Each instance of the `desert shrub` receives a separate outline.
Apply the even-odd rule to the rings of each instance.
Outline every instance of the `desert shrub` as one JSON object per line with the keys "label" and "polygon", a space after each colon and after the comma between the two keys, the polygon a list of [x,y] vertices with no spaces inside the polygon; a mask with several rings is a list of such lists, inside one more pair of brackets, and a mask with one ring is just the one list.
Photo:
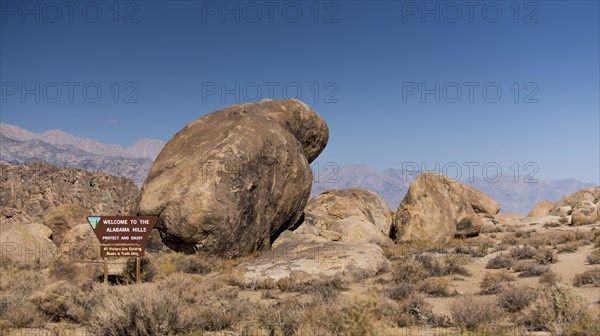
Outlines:
{"label": "desert shrub", "polygon": [[592,232],[591,237],[591,241],[594,245],[596,248],[600,248],[600,230],[593,228],[591,232]]}
{"label": "desert shrub", "polygon": [[532,305],[532,309],[528,310],[525,317],[526,324],[533,330],[544,330],[548,331],[553,335],[564,335],[566,330],[576,323],[581,317],[585,315],[588,305],[583,296],[577,292],[574,288],[567,284],[560,282],[540,292],[537,298]]}
{"label": "desert shrub", "polygon": [[587,257],[587,262],[592,265],[595,265],[600,264],[600,249],[596,249],[588,256]]}
{"label": "desert shrub", "polygon": [[421,254],[417,255],[415,259],[420,262],[424,269],[427,271],[429,276],[437,277],[455,274],[469,276],[470,273],[462,264],[466,262],[462,259],[454,256],[437,257],[429,254]]}
{"label": "desert shrub", "polygon": [[549,270],[549,267],[539,265],[533,262],[525,261],[526,262],[521,261],[514,264],[512,269],[516,272],[520,272],[519,277],[532,277],[539,276],[543,274]]}
{"label": "desert shrub", "polygon": [[186,306],[179,296],[165,291],[160,291],[151,283],[138,286],[129,286],[125,288],[110,288],[104,289],[104,298],[99,299],[99,304],[91,310],[91,315],[88,326],[93,334],[106,336],[129,335],[151,335],[175,333],[193,330],[193,320],[186,320],[184,312]]}
{"label": "desert shrub", "polygon": [[476,330],[481,324],[487,324],[499,319],[501,317],[502,313],[501,309],[492,301],[484,298],[471,296],[464,296],[462,297],[458,297],[451,305],[450,310],[454,321],[456,325],[471,331]]}
{"label": "desert shrub", "polygon": [[517,247],[513,248],[510,252],[511,257],[516,260],[531,259],[535,258],[537,254],[537,250],[531,246],[527,245]]}
{"label": "desert shrub", "polygon": [[561,278],[554,272],[550,270],[540,276],[539,281],[539,283],[552,286],[561,281]]}
{"label": "desert shrub", "polygon": [[[157,267],[154,262],[150,258],[146,257],[140,257],[140,282],[148,282],[152,281],[155,277],[158,271]],[[123,282],[131,284],[137,282],[136,275],[136,258],[129,258],[127,261],[123,271],[122,280]]]}
{"label": "desert shrub", "polygon": [[489,260],[488,261],[486,265],[487,270],[488,269],[495,269],[510,268],[513,264],[513,259],[511,258],[500,255],[498,255],[493,258]]}
{"label": "desert shrub", "polygon": [[450,280],[446,278],[433,277],[425,279],[419,287],[420,291],[431,296],[438,297],[442,297],[451,296],[452,294],[449,289]]}
{"label": "desert shrub", "polygon": [[176,270],[179,272],[193,274],[200,274],[202,275],[207,274],[214,270],[215,266],[200,255],[185,255],[175,263]]}
{"label": "desert shrub", "polygon": [[422,264],[412,258],[404,258],[397,262],[396,262],[392,270],[392,281],[400,283],[404,282],[409,283],[416,283],[427,277],[428,273]]}
{"label": "desert shrub", "polygon": [[538,253],[534,258],[539,264],[544,265],[556,263],[558,259],[552,250],[552,249],[545,247],[543,247],[538,249]]}
{"label": "desert shrub", "polygon": [[503,308],[508,312],[514,313],[523,309],[529,305],[536,297],[537,295],[536,291],[528,287],[517,286],[515,287],[507,287],[502,290],[498,297],[498,302],[499,306]]}
{"label": "desert shrub", "polygon": [[573,282],[574,286],[578,287],[586,285],[591,285],[595,287],[600,287],[600,267],[596,267],[588,270],[580,274],[575,275]]}
{"label": "desert shrub", "polygon": [[596,309],[595,312],[589,308],[586,313],[574,322],[567,326],[564,331],[564,336],[585,336],[600,335],[600,310]]}
{"label": "desert shrub", "polygon": [[577,250],[581,245],[582,244],[578,241],[572,241],[564,244],[559,245],[557,248],[557,252],[560,253],[572,253],[577,251]]}
{"label": "desert shrub", "polygon": [[401,311],[405,314],[407,314],[411,316],[415,324],[423,324],[429,321],[433,314],[431,305],[426,302],[423,296],[418,294],[415,294],[408,297],[401,305]]}
{"label": "desert shrub", "polygon": [[411,283],[405,282],[400,282],[392,285],[388,290],[388,297],[394,300],[399,300],[404,299],[411,295],[415,293],[415,285]]}
{"label": "desert shrub", "polygon": [[344,330],[343,334],[347,335],[358,336],[360,335],[371,336],[379,335],[378,329],[380,328],[378,321],[376,312],[377,304],[376,300],[372,297],[368,296],[358,296],[350,299],[345,305],[343,309],[344,313]]}
{"label": "desert shrub", "polygon": [[31,295],[41,288],[45,288],[48,282],[46,275],[34,269],[12,266],[6,266],[2,271],[0,278],[0,320],[5,320],[15,327],[37,327],[50,320],[39,310],[36,304],[31,301]]}
{"label": "desert shrub", "polygon": [[482,241],[479,245],[475,246],[471,246],[459,245],[454,248],[454,252],[458,254],[464,254],[469,255],[472,257],[483,257],[488,254],[487,253],[488,249],[492,247],[493,245],[494,244],[488,241]]}
{"label": "desert shrub", "polygon": [[519,277],[535,277],[540,276],[545,273],[549,270],[549,267],[536,265],[533,265],[533,266],[522,271],[519,275]]}
{"label": "desert shrub", "polygon": [[48,321],[39,310],[36,305],[24,298],[22,300],[18,300],[14,302],[11,308],[6,310],[3,315],[3,318],[7,320],[12,326],[17,328],[26,327],[40,327],[44,325]]}
{"label": "desert shrub", "polygon": [[260,309],[257,309],[256,316],[258,325],[270,335],[295,335],[301,324],[304,317],[305,312],[308,308],[309,303],[300,302],[293,299],[286,299],[277,306],[275,307],[271,306]]}
{"label": "desert shrub", "polygon": [[93,335],[162,335],[182,333],[201,330],[206,331],[216,331],[231,327],[235,323],[247,317],[252,309],[250,302],[246,299],[238,297],[238,291],[218,280],[201,279],[196,276],[176,273],[158,282],[127,286],[100,286],[92,292],[94,296],[88,310],[89,318],[87,325]]}
{"label": "desert shrub", "polygon": [[484,276],[480,284],[480,295],[490,295],[499,293],[501,290],[503,285],[508,282],[516,280],[513,276],[507,273],[491,273],[487,272]]}
{"label": "desert shrub", "polygon": [[44,313],[50,321],[56,322],[65,320],[73,322],[82,322],[87,318],[85,308],[89,297],[87,292],[83,290],[75,284],[64,280],[51,283],[46,287],[32,294],[29,300],[36,305],[40,311]]}
{"label": "desert shrub", "polygon": [[345,284],[341,277],[337,276],[332,277],[328,277],[321,279],[317,280],[313,280],[306,283],[303,288],[303,292],[305,293],[314,295],[318,297],[322,300],[327,301],[334,299],[340,292],[347,289]]}

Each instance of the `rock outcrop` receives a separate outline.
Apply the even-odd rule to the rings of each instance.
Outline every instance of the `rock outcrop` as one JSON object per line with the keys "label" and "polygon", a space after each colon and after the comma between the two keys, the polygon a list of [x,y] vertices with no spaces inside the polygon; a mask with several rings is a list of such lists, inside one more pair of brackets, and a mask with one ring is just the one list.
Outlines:
{"label": "rock outcrop", "polygon": [[55,261],[57,249],[55,245],[49,238],[50,231],[42,225],[38,224],[0,224],[0,257],[4,263],[7,261],[22,265],[37,265],[45,267]]}
{"label": "rock outcrop", "polygon": [[600,222],[600,187],[595,187],[581,190],[575,193],[565,196],[555,204],[550,213],[552,215],[564,217],[571,216],[570,224],[578,226]]}
{"label": "rock outcrop", "polygon": [[43,221],[44,216],[57,207],[64,205],[77,205],[94,214],[103,215],[128,215],[132,213],[137,203],[138,189],[130,179],[111,176],[104,173],[94,173],[82,169],[68,168],[61,168],[39,162],[20,165],[11,165],[0,162],[0,223],[26,223],[30,222],[39,223]]}
{"label": "rock outcrop", "polygon": [[139,209],[139,215],[159,215],[157,227],[165,244],[178,251],[189,252],[199,251],[227,257],[241,256],[256,250],[267,249],[278,234],[301,220],[310,192],[312,174],[309,164],[324,148],[328,139],[328,129],[323,119],[305,104],[297,100],[286,100],[278,101],[267,100],[259,102],[231,106],[209,114],[192,122],[176,134],[164,147],[151,169],[143,187]]}
{"label": "rock outcrop", "polygon": [[91,212],[78,205],[74,204],[69,204],[67,205],[61,205],[50,210],[44,217],[43,223],[52,231],[52,241],[58,246],[62,243],[63,237],[66,232],[77,225],[87,222],[87,217],[91,215]]}
{"label": "rock outcrop", "polygon": [[550,215],[550,212],[553,208],[555,204],[553,202],[545,201],[541,201],[534,206],[530,212],[529,211],[528,217],[537,217],[546,216]]}
{"label": "rock outcrop", "polygon": [[371,241],[381,243],[386,242],[390,234],[392,222],[392,213],[387,204],[379,195],[367,190],[356,188],[348,189],[333,189],[325,192],[311,199],[305,209],[305,222],[298,228],[299,232],[311,232],[317,234],[321,231],[333,231],[339,233],[342,241],[361,241],[366,242]]}
{"label": "rock outcrop", "polygon": [[496,203],[484,194],[442,175],[427,173],[421,175],[413,182],[395,214],[392,236],[397,241],[408,241],[432,244],[445,244],[454,236],[470,236],[477,235],[481,227],[481,218],[475,211],[488,214],[494,214],[499,210]]}
{"label": "rock outcrop", "polygon": [[308,281],[325,277],[343,276],[364,277],[371,277],[388,268],[388,263],[380,247],[374,244],[359,242],[333,242],[315,235],[294,233],[279,239],[272,250],[258,258],[238,266],[237,270],[241,272],[241,280],[246,283],[255,283],[263,281],[276,281],[284,279],[298,281]]}
{"label": "rock outcrop", "polygon": [[[79,224],[65,233],[61,245],[59,246],[56,261],[57,264],[73,264],[79,266],[88,268],[93,275],[98,277],[103,275],[103,259],[100,253],[100,243],[89,224]],[[127,261],[127,258],[108,258],[109,274],[116,275],[121,274]]]}

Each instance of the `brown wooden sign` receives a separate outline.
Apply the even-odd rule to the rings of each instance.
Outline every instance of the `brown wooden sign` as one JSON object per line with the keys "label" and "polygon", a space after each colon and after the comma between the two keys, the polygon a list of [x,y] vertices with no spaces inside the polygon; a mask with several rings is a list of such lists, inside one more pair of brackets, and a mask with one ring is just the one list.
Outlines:
{"label": "brown wooden sign", "polygon": [[140,257],[145,255],[144,244],[158,220],[158,216],[89,216],[88,221],[94,232],[101,244],[101,255],[104,260],[104,283],[108,285],[108,257],[136,257],[136,283],[140,283]]}

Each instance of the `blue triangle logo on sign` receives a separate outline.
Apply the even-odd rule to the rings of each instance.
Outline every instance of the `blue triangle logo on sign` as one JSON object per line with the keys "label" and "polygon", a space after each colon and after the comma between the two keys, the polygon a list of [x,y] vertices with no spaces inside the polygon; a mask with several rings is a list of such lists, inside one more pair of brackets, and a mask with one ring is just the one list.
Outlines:
{"label": "blue triangle logo on sign", "polygon": [[94,230],[102,217],[95,217],[91,216],[87,218],[89,223]]}

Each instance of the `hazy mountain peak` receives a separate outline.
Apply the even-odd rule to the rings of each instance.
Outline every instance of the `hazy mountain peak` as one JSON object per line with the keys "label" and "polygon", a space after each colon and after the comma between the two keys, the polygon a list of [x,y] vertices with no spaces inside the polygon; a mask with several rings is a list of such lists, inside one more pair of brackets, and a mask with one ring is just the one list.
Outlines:
{"label": "hazy mountain peak", "polygon": [[0,134],[6,137],[14,140],[23,141],[39,140],[55,146],[72,146],[93,154],[111,157],[120,157],[147,158],[154,160],[162,148],[164,144],[161,140],[155,139],[141,139],[126,149],[119,145],[115,144],[104,144],[96,140],[88,138],[76,136],[59,129],[48,130],[40,134],[28,131],[18,126],[8,124],[0,122]]}

